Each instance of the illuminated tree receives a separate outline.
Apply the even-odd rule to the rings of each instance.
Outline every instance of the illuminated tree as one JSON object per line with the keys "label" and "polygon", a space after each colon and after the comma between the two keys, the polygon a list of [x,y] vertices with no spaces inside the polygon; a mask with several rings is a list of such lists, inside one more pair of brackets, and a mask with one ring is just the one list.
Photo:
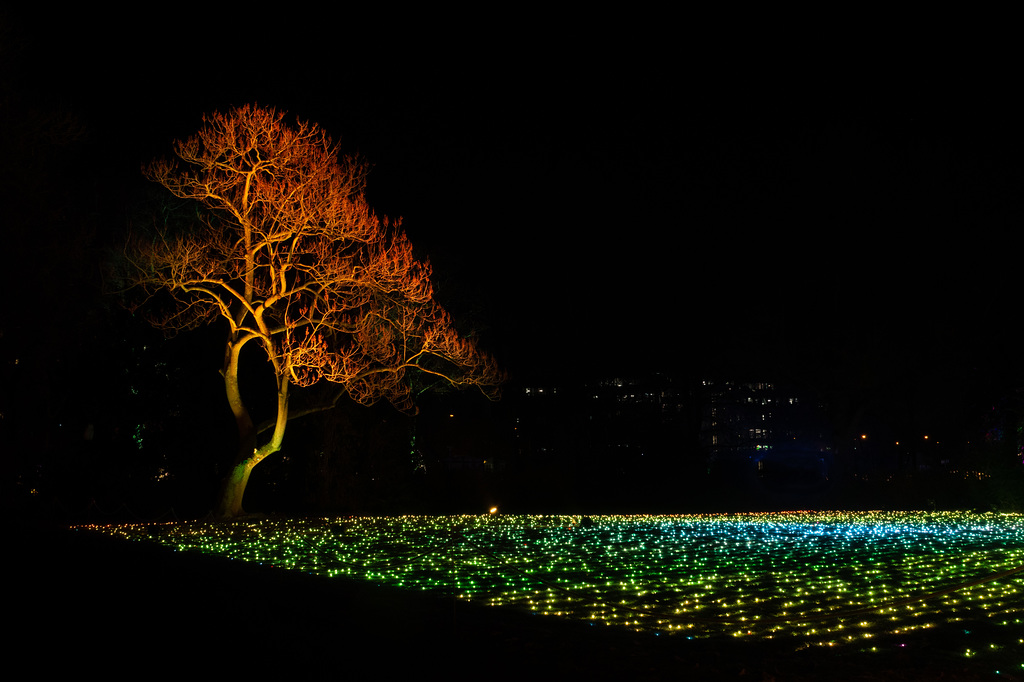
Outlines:
{"label": "illuminated tree", "polygon": [[[398,224],[373,214],[364,197],[367,167],[355,158],[343,156],[317,124],[285,121],[283,112],[245,105],[226,114],[207,115],[197,135],[175,143],[176,161],[157,161],[144,168],[144,175],[180,198],[199,202],[189,228],[174,230],[159,223],[150,237],[135,236],[126,250],[130,284],[151,296],[167,292],[174,303],[168,313],[150,315],[155,325],[170,331],[190,329],[221,319],[229,325],[222,371],[226,396],[237,425],[239,444],[216,511],[226,518],[242,514],[242,499],[252,468],[281,448],[289,418],[331,406],[342,392],[364,405],[385,399],[401,409],[411,408],[409,381],[413,373],[426,373],[457,387],[476,386],[492,397],[502,377],[493,360],[455,332],[450,316],[433,300],[429,264],[414,258],[411,245]],[[276,384],[276,417],[265,431],[255,426],[238,385],[243,347],[257,346],[272,368]],[[291,387],[309,387],[324,380],[342,389],[324,404],[289,411]]]}

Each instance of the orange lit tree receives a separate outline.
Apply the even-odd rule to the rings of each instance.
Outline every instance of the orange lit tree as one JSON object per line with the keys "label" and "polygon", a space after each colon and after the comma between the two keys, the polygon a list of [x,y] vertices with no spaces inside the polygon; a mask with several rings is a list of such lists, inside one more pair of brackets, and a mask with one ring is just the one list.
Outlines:
{"label": "orange lit tree", "polygon": [[[457,387],[476,386],[492,397],[502,377],[492,359],[456,333],[449,315],[433,300],[429,264],[414,259],[411,245],[399,225],[371,212],[364,195],[367,167],[356,159],[342,155],[317,124],[286,121],[283,112],[245,105],[227,113],[207,115],[197,135],[174,144],[177,160],[157,161],[144,168],[144,175],[180,198],[201,203],[190,226],[175,231],[158,225],[149,237],[134,236],[126,250],[130,284],[152,296],[164,291],[174,300],[169,313],[150,316],[155,325],[174,332],[223,319],[228,328],[222,374],[226,396],[237,425],[239,444],[216,510],[221,517],[242,515],[242,498],[253,467],[281,448],[287,425],[300,411],[289,409],[290,389],[328,381],[339,387],[332,400],[301,409],[302,413],[329,408],[343,392],[364,405],[386,398],[399,409],[410,409],[410,373],[425,373]],[[256,346],[272,368],[276,386],[276,417],[264,430],[256,427],[239,388],[239,366],[243,348]]]}

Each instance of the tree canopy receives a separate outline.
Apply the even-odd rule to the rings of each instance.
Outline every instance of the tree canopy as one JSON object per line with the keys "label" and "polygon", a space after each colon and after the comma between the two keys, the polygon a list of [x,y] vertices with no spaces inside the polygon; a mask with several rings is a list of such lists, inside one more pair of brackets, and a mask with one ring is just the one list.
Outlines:
{"label": "tree canopy", "polygon": [[[340,154],[336,145],[316,124],[300,121],[289,123],[281,111],[249,105],[205,116],[199,133],[173,145],[177,159],[156,161],[143,168],[145,176],[181,199],[198,201],[187,225],[166,217],[155,220],[154,230],[135,233],[128,246],[129,284],[149,294],[169,293],[174,305],[150,318],[158,327],[177,332],[223,319],[228,328],[223,371],[226,394],[239,429],[239,450],[219,511],[227,516],[241,513],[241,497],[252,466],[280,449],[289,415],[289,388],[333,382],[359,403],[369,404],[384,398],[401,409],[410,409],[410,374],[424,372],[456,387],[477,387],[493,398],[503,377],[494,360],[457,332],[448,313],[434,300],[430,263],[418,260],[399,222],[374,214],[364,197],[368,166],[357,158]],[[251,343],[259,347],[271,366],[276,380],[278,411],[271,437],[261,444],[238,386],[240,351]]]}

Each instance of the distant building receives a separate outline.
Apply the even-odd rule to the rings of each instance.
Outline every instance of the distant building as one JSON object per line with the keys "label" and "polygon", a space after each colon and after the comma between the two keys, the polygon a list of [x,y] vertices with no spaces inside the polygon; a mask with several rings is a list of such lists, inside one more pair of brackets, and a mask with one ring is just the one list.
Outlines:
{"label": "distant building", "polygon": [[698,424],[690,387],[680,385],[665,373],[639,376],[608,377],[566,386],[531,384],[520,389],[516,409],[516,432],[519,452],[526,457],[556,459],[571,467],[598,468],[617,467],[633,457],[653,456],[670,457],[682,449],[695,450]]}
{"label": "distant building", "polygon": [[828,478],[833,458],[833,446],[824,409],[813,397],[776,384],[728,381],[692,383],[680,382],[665,374],[605,378],[575,385],[529,385],[518,390],[515,424],[518,456],[545,466],[560,466],[572,471],[623,471],[659,467],[692,477],[697,472],[748,475],[762,480],[815,485]]}
{"label": "distant building", "polygon": [[573,448],[573,440],[569,434],[576,431],[578,404],[579,400],[574,391],[556,385],[532,383],[518,388],[510,398],[515,401],[514,425],[515,447],[518,456],[524,460],[549,461],[553,458],[569,456]]}
{"label": "distant building", "polygon": [[715,469],[743,470],[762,479],[774,480],[786,485],[814,485],[828,479],[832,461],[833,447],[824,407],[811,397],[791,388],[769,383],[722,381],[718,382],[706,381],[702,383],[700,442],[706,455],[709,471]]}

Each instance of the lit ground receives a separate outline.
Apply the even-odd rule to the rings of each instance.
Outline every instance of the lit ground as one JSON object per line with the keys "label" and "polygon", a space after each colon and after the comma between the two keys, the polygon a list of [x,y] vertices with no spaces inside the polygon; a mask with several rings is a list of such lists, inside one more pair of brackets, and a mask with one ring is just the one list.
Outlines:
{"label": "lit ground", "polygon": [[[954,513],[776,513],[735,515],[575,517],[548,516],[370,517],[292,520],[257,520],[223,524],[178,524],[91,527],[104,533],[313,574],[402,589],[399,594],[444,598],[456,614],[455,604],[498,606],[489,613],[536,614],[530,629],[566,620],[570,639],[587,630],[664,641],[641,658],[680,657],[673,665],[690,666],[693,652],[724,647],[733,652],[758,651],[759,659],[732,674],[760,669],[765,677],[787,678],[780,661],[800,656],[811,669],[825,651],[841,657],[864,680],[875,663],[885,669],[909,660],[903,679],[932,664],[949,678],[1024,678],[1024,516]],[[736,661],[711,656],[705,669],[711,678]],[[411,626],[394,613],[396,630]]]}

